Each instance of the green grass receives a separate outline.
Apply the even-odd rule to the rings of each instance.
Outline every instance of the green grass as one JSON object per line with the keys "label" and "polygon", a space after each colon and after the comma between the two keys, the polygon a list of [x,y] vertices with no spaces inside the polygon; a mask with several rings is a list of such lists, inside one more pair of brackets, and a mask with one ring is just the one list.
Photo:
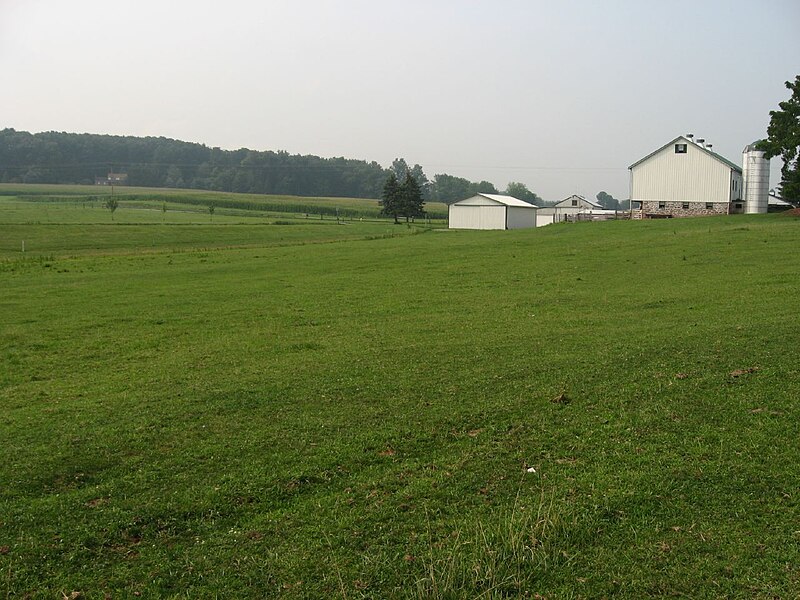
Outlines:
{"label": "green grass", "polygon": [[[114,186],[113,194],[123,205],[148,204],[159,211],[163,202],[184,207],[197,207],[202,213],[212,202],[218,209],[288,213],[293,213],[312,218],[322,215],[329,217],[341,216],[345,218],[380,218],[380,206],[377,199],[319,197],[305,197],[278,195],[242,194],[196,190],[146,188]],[[101,186],[85,186],[38,184],[0,184],[0,197],[16,197],[52,203],[72,203],[83,207],[94,202],[98,207],[112,192],[112,188]],[[436,202],[427,202],[425,208],[432,219],[447,219],[447,205]]]}
{"label": "green grass", "polygon": [[212,218],[207,208],[180,204],[122,200],[113,215],[104,206],[103,199],[45,202],[27,200],[23,198],[0,196],[0,224],[56,224],[61,225],[92,224],[192,224],[268,223],[272,221],[269,215],[259,212],[230,209],[222,211],[216,211]]}
{"label": "green grass", "polygon": [[[6,258],[0,277],[0,588],[9,597],[53,598],[79,590],[86,597],[283,597],[288,598],[663,597],[795,598],[800,587],[798,399],[800,395],[797,253],[800,220],[772,215],[665,221],[586,223],[510,232],[439,232],[387,238],[372,234],[325,244],[308,243],[347,226],[260,226],[267,231],[309,228],[289,246],[264,237],[240,245],[224,237],[249,225],[219,225],[168,226],[203,233],[186,239],[181,252],[143,252],[150,240],[135,238],[160,226],[75,224],[92,248],[83,255],[75,242],[45,260]],[[114,234],[131,230],[120,256]],[[12,225],[0,224],[3,240]]]}
{"label": "green grass", "polygon": [[427,230],[427,225],[395,225],[386,219],[337,219],[333,217],[272,213],[228,208],[216,210],[212,217],[207,209],[181,204],[170,204],[142,201],[121,201],[113,216],[101,201],[84,199],[47,202],[0,196],[0,261],[15,261],[86,254],[153,252],[169,252],[195,248],[252,247],[328,242],[340,240],[399,235]]}

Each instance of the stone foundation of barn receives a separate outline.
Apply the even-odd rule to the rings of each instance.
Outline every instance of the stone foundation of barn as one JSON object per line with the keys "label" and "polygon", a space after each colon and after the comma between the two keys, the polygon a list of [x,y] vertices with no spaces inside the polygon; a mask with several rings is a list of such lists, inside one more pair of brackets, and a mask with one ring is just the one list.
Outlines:
{"label": "stone foundation of barn", "polygon": [[645,218],[691,217],[698,216],[728,214],[730,208],[730,212],[741,212],[741,209],[737,211],[734,204],[723,202],[712,203],[694,202],[689,203],[670,201],[663,202],[655,201],[642,201],[642,212]]}

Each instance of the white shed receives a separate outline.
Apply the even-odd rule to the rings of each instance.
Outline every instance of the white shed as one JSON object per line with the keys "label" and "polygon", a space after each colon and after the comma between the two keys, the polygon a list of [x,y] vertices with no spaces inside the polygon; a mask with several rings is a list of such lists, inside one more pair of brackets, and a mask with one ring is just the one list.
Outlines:
{"label": "white shed", "polygon": [[480,193],[472,197],[451,204],[449,208],[449,228],[456,229],[504,230],[509,229],[531,228],[536,226],[536,220],[537,206],[510,196]]}

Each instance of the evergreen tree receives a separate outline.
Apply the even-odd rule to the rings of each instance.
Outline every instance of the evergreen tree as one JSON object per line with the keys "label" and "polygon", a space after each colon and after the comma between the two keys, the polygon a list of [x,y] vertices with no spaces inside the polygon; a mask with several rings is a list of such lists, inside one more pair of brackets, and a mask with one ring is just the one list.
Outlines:
{"label": "evergreen tree", "polygon": [[406,175],[405,179],[400,187],[399,195],[400,199],[400,209],[399,214],[405,216],[407,223],[409,218],[422,217],[424,214],[424,202],[420,185],[410,170]]}
{"label": "evergreen tree", "polygon": [[397,178],[394,172],[390,172],[389,176],[384,185],[380,201],[381,207],[381,213],[387,215],[394,217],[395,223],[398,223],[398,216],[400,213],[400,205],[401,201],[400,194],[400,186]]}

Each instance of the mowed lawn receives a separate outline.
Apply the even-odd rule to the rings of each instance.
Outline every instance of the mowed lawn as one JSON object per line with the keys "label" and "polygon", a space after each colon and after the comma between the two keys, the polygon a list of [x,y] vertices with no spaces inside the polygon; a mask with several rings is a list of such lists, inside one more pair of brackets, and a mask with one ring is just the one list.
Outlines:
{"label": "mowed lawn", "polygon": [[371,236],[323,244],[261,245],[212,249],[230,225],[209,225],[180,252],[142,252],[129,243],[127,255],[105,255],[109,225],[85,226],[84,236],[101,240],[90,254],[57,253],[45,261],[3,255],[0,272],[0,585],[9,598],[111,597],[330,598],[664,597],[796,598],[800,589],[800,418],[798,218],[768,215],[660,221],[567,224],[513,232],[430,232],[400,237]]}

